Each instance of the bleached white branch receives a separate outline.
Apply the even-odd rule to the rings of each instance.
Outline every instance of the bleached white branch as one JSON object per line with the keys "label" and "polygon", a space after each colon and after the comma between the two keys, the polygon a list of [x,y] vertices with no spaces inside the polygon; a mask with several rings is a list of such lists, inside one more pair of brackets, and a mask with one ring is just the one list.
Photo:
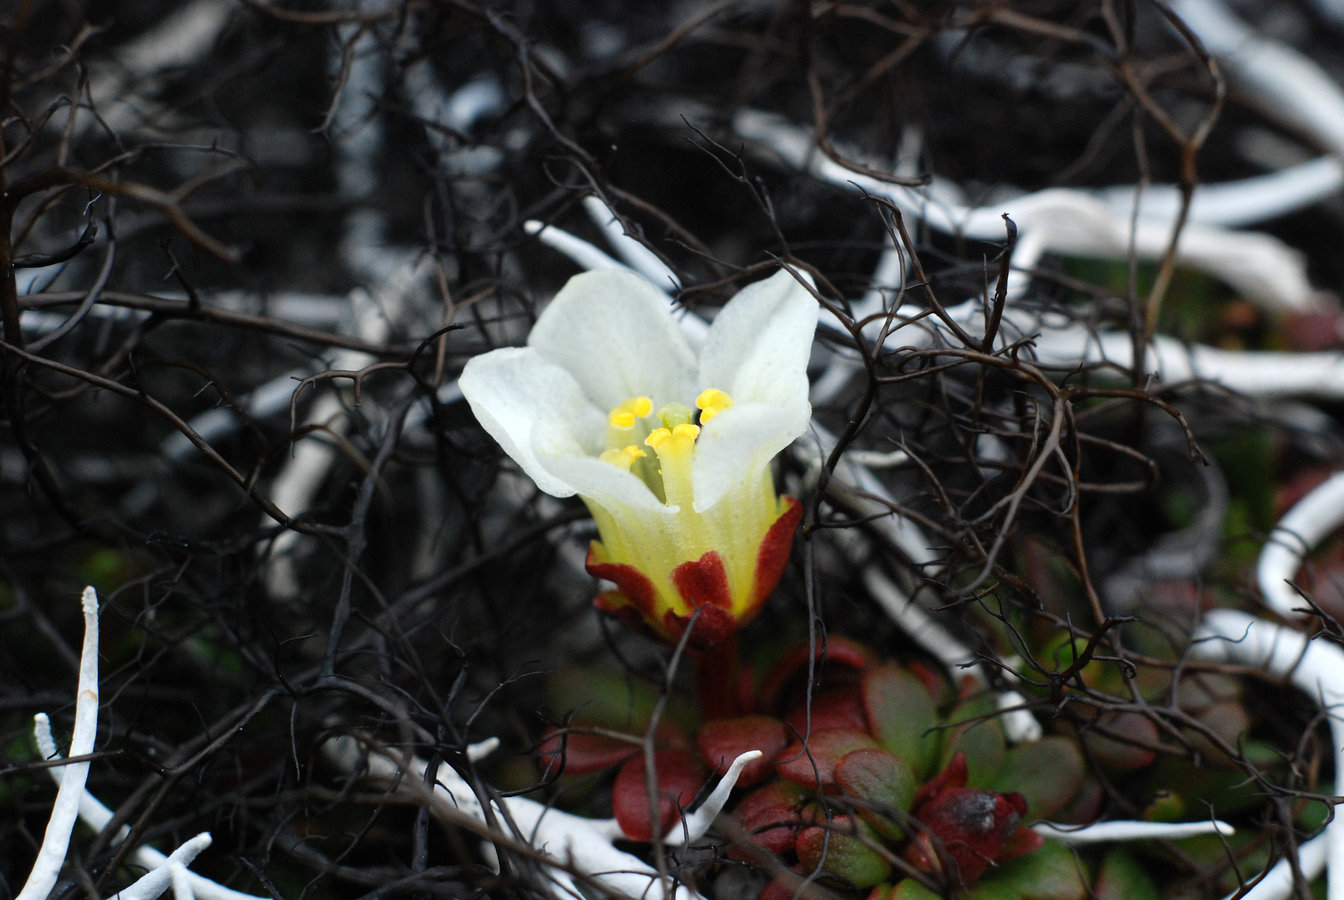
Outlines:
{"label": "bleached white branch", "polygon": [[[596,885],[619,896],[659,895],[658,884],[666,885],[668,900],[700,900],[700,895],[684,885],[667,885],[664,876],[637,857],[616,848],[612,842],[623,836],[615,819],[591,819],[567,813],[523,797],[494,799],[490,817],[470,785],[448,766],[438,766],[433,788],[435,801],[482,824],[491,824],[493,817],[512,822],[533,847],[566,868],[582,873]],[[429,763],[412,755],[401,758],[376,750],[369,750],[355,737],[341,736],[328,741],[323,749],[334,762],[351,772],[366,772],[368,777],[387,785],[398,785],[409,779],[424,781]],[[556,869],[551,894],[559,899],[577,896],[572,881],[562,869]]]}
{"label": "bleached white branch", "polygon": [[[1233,891],[1225,900],[1288,900],[1296,895],[1296,872],[1292,861],[1284,858],[1266,872],[1245,894]],[[1296,867],[1307,880],[1315,878],[1325,869],[1329,850],[1327,836],[1321,836],[1299,845],[1297,852]]]}
{"label": "bleached white branch", "polygon": [[[1158,336],[1151,341],[1145,360],[1148,371],[1157,375],[1166,386],[1193,381],[1207,382],[1250,397],[1308,396],[1329,399],[1344,397],[1344,357],[1335,352],[1297,353],[1262,351],[1232,351],[1201,345],[1187,345],[1169,337]],[[1119,332],[1090,333],[1079,327],[1043,331],[1037,342],[1037,354],[1042,363],[1073,368],[1091,364],[1109,364],[1123,371],[1132,365],[1132,338]]]}
{"label": "bleached white branch", "polygon": [[673,845],[692,843],[705,835],[727,802],[745,766],[763,755],[760,750],[751,750],[736,757],[715,788],[698,809],[685,815],[681,824],[673,828],[664,839],[666,843]]}
{"label": "bleached white branch", "polygon": [[[1286,678],[1295,687],[1307,694],[1321,706],[1329,723],[1333,747],[1333,765],[1335,773],[1344,772],[1344,650],[1332,643],[1310,639],[1307,635],[1292,628],[1275,624],[1236,610],[1216,609],[1207,613],[1194,639],[1192,650],[1195,656],[1257,668],[1270,678]],[[1323,860],[1327,866],[1327,900],[1344,900],[1344,825],[1344,817],[1337,815],[1325,827]],[[1305,877],[1313,879],[1320,869],[1310,870],[1307,863],[1317,860],[1314,850],[1312,857],[1300,856],[1299,865]],[[1267,890],[1261,900],[1276,896]]]}
{"label": "bleached white branch", "polygon": [[[59,786],[44,841],[27,883],[16,899],[46,900],[65,860],[73,825],[77,818],[98,833],[104,830],[113,819],[113,813],[85,788],[90,762],[82,761],[47,770]],[[195,897],[201,900],[267,900],[223,887],[184,868],[212,841],[207,832],[190,839],[168,856],[146,845],[135,848],[130,858],[150,872],[117,895],[120,900],[153,900],[168,888],[170,866],[181,867]],[[71,755],[84,756],[92,752],[97,725],[98,701],[98,602],[95,590],[87,586],[82,595],[85,629],[78,679],[75,725],[70,746]],[[39,712],[35,717],[34,733],[39,752],[48,762],[60,758],[47,715]],[[131,829],[123,825],[114,840],[123,841]]]}
{"label": "bleached white branch", "polygon": [[1335,474],[1298,501],[1278,522],[1262,550],[1257,567],[1257,579],[1263,600],[1272,610],[1285,617],[1293,617],[1306,604],[1291,585],[1307,553],[1325,537],[1344,523],[1344,471]]}
{"label": "bleached white branch", "polygon": [[1266,114],[1315,139],[1336,154],[1344,152],[1344,93],[1337,82],[1316,63],[1298,51],[1251,28],[1232,14],[1220,0],[1173,0],[1170,7],[1200,38],[1206,49],[1219,60],[1222,70],[1244,95],[1243,99],[1260,107]]}
{"label": "bleached white branch", "polygon": [[[1175,204],[1141,205],[1135,217],[1133,190],[1090,191],[1056,188],[1027,193],[1008,191],[991,205],[971,206],[962,201],[959,189],[937,178],[917,190],[853,172],[816,151],[811,133],[777,117],[748,110],[735,116],[734,129],[744,138],[769,149],[788,164],[838,186],[853,186],[894,203],[907,216],[921,220],[939,232],[996,243],[1004,240],[1003,214],[1007,212],[1018,226],[1018,248],[1032,258],[1044,253],[1126,259],[1132,254],[1142,259],[1158,259],[1166,253],[1175,223]],[[1216,219],[1257,219],[1261,210],[1236,206],[1248,186],[1251,198],[1273,197],[1281,204],[1285,197],[1260,188],[1252,182],[1223,185],[1217,215],[1202,209],[1188,219],[1178,246],[1178,258],[1219,278],[1248,295],[1274,308],[1303,309],[1315,304],[1317,293],[1308,282],[1304,258],[1278,239],[1263,233],[1231,230]],[[1019,296],[1028,283],[1025,273],[1015,272],[1010,279],[1009,297]],[[1159,187],[1144,192],[1175,196],[1176,187]],[[1307,193],[1300,201],[1312,202],[1329,191]]]}
{"label": "bleached white branch", "polygon": [[[205,849],[211,844],[212,838],[207,832],[197,835],[183,844],[130,886],[118,892],[116,900],[153,900],[163,894],[169,887],[180,881],[187,886],[188,896],[193,896],[190,875],[185,868]],[[182,875],[175,875],[175,870],[181,871]]]}
{"label": "bleached white branch", "polygon": [[603,229],[608,242],[629,267],[662,289],[678,289],[682,286],[676,275],[663,261],[637,240],[626,234],[620,222],[612,211],[596,196],[590,195],[583,200],[585,210],[594,223]]}
{"label": "bleached white branch", "polygon": [[[80,802],[91,763],[86,760],[68,764],[60,769],[58,790],[43,840],[29,877],[15,900],[46,900],[55,884],[66,857],[73,828],[78,816]],[[98,599],[93,587],[85,587],[81,598],[85,630],[78,674],[75,719],[70,746],[71,756],[86,756],[92,753],[96,736],[99,698],[98,677]],[[48,726],[46,714],[37,714],[38,727]]]}
{"label": "bleached white branch", "polygon": [[1043,821],[1032,826],[1032,830],[1049,839],[1072,845],[1143,840],[1172,840],[1208,834],[1232,835],[1236,832],[1232,826],[1219,820],[1178,823],[1118,820],[1102,822],[1086,826],[1066,825]]}

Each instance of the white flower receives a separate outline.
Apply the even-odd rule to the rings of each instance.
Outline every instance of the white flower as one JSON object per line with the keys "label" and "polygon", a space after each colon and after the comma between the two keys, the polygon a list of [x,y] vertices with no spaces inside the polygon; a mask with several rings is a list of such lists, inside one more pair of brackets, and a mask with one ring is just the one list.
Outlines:
{"label": "white flower", "polygon": [[817,319],[816,301],[792,273],[782,271],[741,291],[715,318],[701,348],[693,348],[675,320],[667,298],[649,282],[625,271],[599,270],[572,277],[539,318],[525,347],[496,350],[468,361],[459,383],[480,422],[545,493],[560,497],[579,495],[593,514],[601,534],[587,555],[589,571],[618,585],[598,598],[598,605],[675,641],[696,609],[701,611],[691,643],[701,646],[716,644],[758,611],[782,573],[800,513],[797,501],[776,494],[770,468],[772,458],[806,430],[811,415],[806,368]]}

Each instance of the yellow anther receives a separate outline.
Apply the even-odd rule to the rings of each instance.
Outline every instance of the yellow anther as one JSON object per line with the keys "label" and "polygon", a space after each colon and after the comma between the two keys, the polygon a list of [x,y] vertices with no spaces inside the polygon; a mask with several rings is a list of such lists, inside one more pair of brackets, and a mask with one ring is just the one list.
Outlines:
{"label": "yellow anther", "polygon": [[688,424],[679,424],[674,427],[672,431],[674,438],[686,440],[693,442],[698,437],[700,430],[698,425],[686,423]]}
{"label": "yellow anther", "polygon": [[708,388],[700,393],[696,400],[696,406],[701,410],[699,420],[702,424],[706,423],[724,410],[732,406],[732,401],[729,395],[725,392],[716,388]]}
{"label": "yellow anther", "polygon": [[600,454],[599,459],[604,462],[618,466],[628,471],[635,461],[648,455],[644,450],[632,444],[620,449],[609,449]]}
{"label": "yellow anther", "polygon": [[[654,429],[645,440],[645,444],[657,451],[687,446],[694,443],[700,431],[699,426],[687,423],[680,423],[670,429],[665,427]],[[668,445],[668,441],[673,441],[673,445]]]}
{"label": "yellow anther", "polygon": [[627,400],[610,411],[609,416],[609,423],[612,427],[622,430],[628,430],[634,427],[637,420],[650,414],[652,410],[652,402],[649,396],[637,396]]}

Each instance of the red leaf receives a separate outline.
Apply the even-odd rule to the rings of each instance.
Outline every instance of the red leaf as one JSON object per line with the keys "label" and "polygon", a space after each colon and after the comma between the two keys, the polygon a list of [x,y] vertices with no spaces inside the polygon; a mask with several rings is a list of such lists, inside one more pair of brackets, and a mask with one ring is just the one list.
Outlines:
{"label": "red leaf", "polygon": [[709,721],[698,734],[698,744],[704,760],[720,774],[725,772],[737,756],[754,749],[762,751],[762,757],[746,765],[739,778],[738,785],[744,787],[759,783],[773,774],[775,759],[788,742],[785,726],[779,720],[765,716],[747,716]]}
{"label": "red leaf", "polygon": [[[674,749],[657,751],[654,755],[657,789],[658,820],[657,829],[660,836],[668,833],[678,820],[680,813],[694,798],[704,782],[704,771],[696,757],[688,751]],[[642,841],[652,840],[654,833],[645,768],[645,756],[641,753],[625,761],[615,780],[612,799],[615,816],[622,830],[629,839]]]}
{"label": "red leaf", "polygon": [[758,708],[765,713],[777,712],[788,708],[791,693],[804,691],[809,659],[815,658],[822,664],[817,667],[818,674],[824,674],[827,684],[834,686],[852,681],[857,683],[860,672],[875,663],[875,658],[869,649],[858,643],[839,637],[829,637],[824,644],[819,644],[811,651],[807,645],[797,647],[784,654],[772,669],[766,673],[758,693]]}
{"label": "red leaf", "polygon": [[587,734],[575,731],[564,732],[553,728],[544,739],[538,752],[541,763],[547,767],[561,767],[564,773],[574,775],[587,774],[615,766],[641,750],[638,744],[605,735]]}
{"label": "red leaf", "polygon": [[813,871],[821,870],[840,877],[859,888],[871,887],[884,881],[891,874],[891,865],[886,856],[879,848],[883,845],[877,834],[869,827],[852,817],[841,815],[834,818],[830,823],[807,828],[799,834],[796,847],[800,864]]}
{"label": "red leaf", "polygon": [[794,708],[785,719],[786,723],[796,734],[804,734],[841,729],[853,731],[868,731],[868,724],[862,695],[858,686],[836,689],[822,694],[812,700],[810,721],[805,704],[801,704]]}
{"label": "red leaf", "polygon": [[[950,867],[955,869],[963,884],[970,884],[978,880],[990,864],[1004,858],[1005,849],[1027,807],[1025,799],[1018,793],[997,793],[964,787],[966,776],[965,756],[958,751],[943,772],[917,792],[913,814],[922,826],[907,851],[907,857],[916,865],[930,872]],[[1013,851],[1019,854],[1030,850],[1014,843]]]}
{"label": "red leaf", "polygon": [[848,730],[815,732],[807,742],[794,742],[781,753],[776,766],[781,776],[796,783],[812,789],[831,789],[836,786],[835,767],[846,754],[858,749],[876,747],[876,742],[866,733]]}
{"label": "red leaf", "polygon": [[[798,785],[785,781],[774,781],[748,794],[738,806],[737,815],[743,830],[754,844],[776,855],[783,855],[793,850],[799,829],[815,820],[815,815],[803,806],[807,793]],[[738,858],[745,858],[746,854],[730,849],[731,854]]]}

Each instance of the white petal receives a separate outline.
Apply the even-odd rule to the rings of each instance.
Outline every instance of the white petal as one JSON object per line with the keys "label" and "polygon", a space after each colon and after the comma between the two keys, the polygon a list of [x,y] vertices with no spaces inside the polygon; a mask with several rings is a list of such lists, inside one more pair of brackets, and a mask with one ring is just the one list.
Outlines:
{"label": "white petal", "polygon": [[[576,494],[576,488],[551,472],[536,454],[535,440],[538,433],[545,434],[550,453],[575,452],[585,448],[584,434],[601,437],[605,425],[605,414],[592,405],[575,379],[563,369],[546,361],[530,348],[503,348],[468,360],[459,380],[459,386],[481,424],[542,491],[559,498]],[[586,447],[589,452],[597,452],[597,447]]]}
{"label": "white petal", "polygon": [[528,339],[528,345],[547,360],[568,371],[596,405],[607,411],[634,396],[651,396],[657,406],[674,399],[687,404],[694,396],[695,357],[672,314],[669,299],[647,280],[625,271],[601,270],[582,273],[570,279],[539,318]]}
{"label": "white petal", "polygon": [[810,408],[804,401],[800,416],[796,410],[792,415],[780,407],[759,403],[737,404],[722,412],[705,425],[697,441],[692,473],[696,512],[703,512],[715,505],[729,491],[747,484],[755,484],[774,456],[791,443],[807,426]]}
{"label": "white petal", "polygon": [[563,454],[549,455],[543,449],[541,457],[543,463],[556,477],[561,478],[583,497],[618,515],[632,508],[643,515],[669,516],[669,521],[678,508],[665,506],[642,480],[632,473],[613,464],[602,461],[591,455]]}
{"label": "white petal", "polygon": [[[806,368],[817,323],[817,302],[789,271],[781,271],[767,279],[747,286],[730,301],[714,320],[702,351],[699,386],[719,388],[729,393],[735,403],[761,402],[792,410],[807,406],[808,387]],[[798,433],[807,425],[805,419]]]}

